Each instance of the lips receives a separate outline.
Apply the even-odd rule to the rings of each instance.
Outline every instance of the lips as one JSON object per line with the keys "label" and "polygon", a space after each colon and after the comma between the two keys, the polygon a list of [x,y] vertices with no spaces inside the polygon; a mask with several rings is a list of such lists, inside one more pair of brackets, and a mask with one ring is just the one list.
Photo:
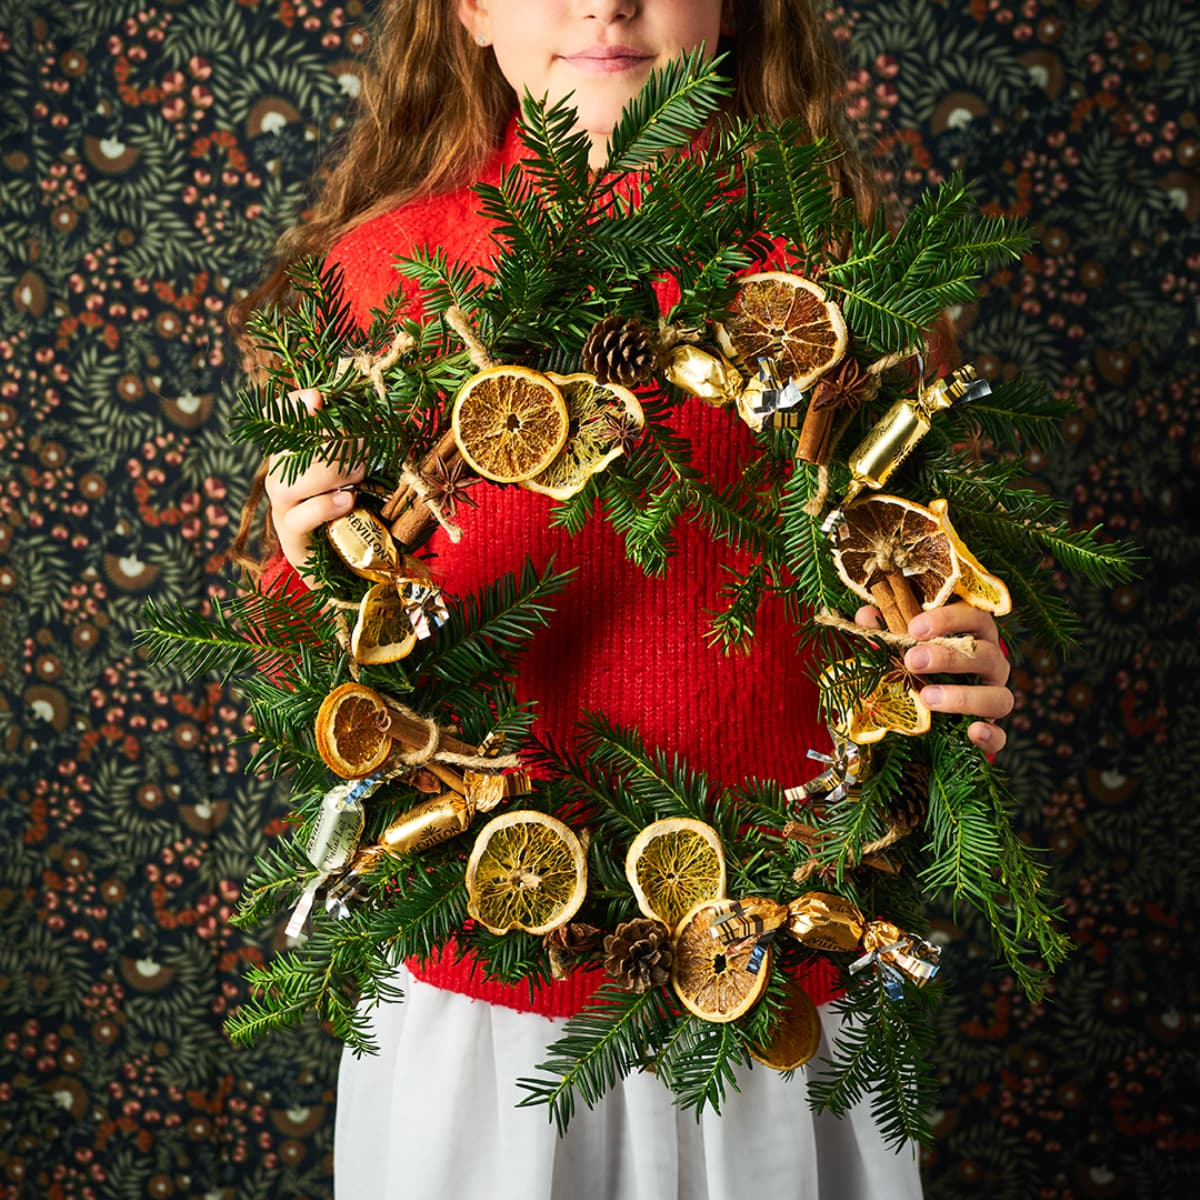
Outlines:
{"label": "lips", "polygon": [[620,45],[606,46],[592,46],[577,53],[562,56],[562,60],[581,70],[596,73],[613,73],[636,68],[653,60],[654,56],[629,46]]}

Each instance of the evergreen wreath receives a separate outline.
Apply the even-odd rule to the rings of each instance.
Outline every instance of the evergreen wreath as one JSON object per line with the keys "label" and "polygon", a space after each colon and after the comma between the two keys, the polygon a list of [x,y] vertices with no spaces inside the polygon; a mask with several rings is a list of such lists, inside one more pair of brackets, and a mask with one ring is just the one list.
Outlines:
{"label": "evergreen wreath", "polygon": [[[424,291],[424,320],[405,318],[399,292],[357,333],[334,274],[308,260],[292,270],[295,304],[257,311],[249,330],[271,367],[240,395],[233,434],[284,460],[294,479],[318,457],[370,468],[359,511],[314,548],[308,596],[248,589],[207,616],[150,605],[143,639],[163,666],[240,678],[259,742],[250,769],[290,775],[295,825],[258,859],[234,923],[249,929],[291,909],[295,945],[247,975],[252,995],[226,1023],[238,1043],[316,1015],[355,1050],[371,1051],[370,1006],[402,997],[388,976],[398,959],[430,957],[451,941],[498,981],[539,983],[568,966],[605,963],[610,977],[521,1087],[565,1129],[578,1100],[590,1106],[622,1075],[651,1064],[682,1106],[719,1108],[736,1066],[755,1058],[787,1068],[769,1049],[796,1014],[787,974],[822,954],[840,965],[848,1019],[809,1100],[839,1114],[867,1094],[887,1140],[926,1139],[934,1082],[926,1057],[937,950],[920,939],[923,898],[945,891],[986,914],[999,953],[1032,997],[1067,951],[1037,857],[1014,833],[1003,775],[965,738],[966,720],[935,714],[921,737],[922,718],[892,657],[902,632],[859,637],[844,617],[861,603],[848,582],[860,535],[874,555],[856,586],[879,602],[912,603],[887,589],[938,571],[937,589],[1014,595],[1005,629],[1065,648],[1074,630],[1047,563],[1104,585],[1131,577],[1131,549],[1067,527],[1059,503],[1019,484],[1021,451],[1053,437],[1067,408],[1030,381],[978,382],[969,370],[937,383],[913,367],[927,330],[948,306],[969,303],[983,274],[1032,244],[1021,223],[979,215],[958,177],[925,194],[897,230],[860,220],[826,174],[834,149],[792,121],[771,125],[718,117],[729,88],[719,66],[693,53],[653,76],[613,130],[606,167],[593,173],[570,105],[523,99],[520,131],[530,156],[476,193],[495,226],[496,260],[484,274],[430,246],[397,266]],[[574,751],[537,743],[511,683],[522,648],[543,624],[566,575],[540,563],[460,600],[442,597],[412,555],[437,522],[449,528],[474,479],[466,396],[513,388],[584,408],[539,466],[551,521],[572,533],[600,515],[623,535],[629,559],[651,574],[667,570],[679,521],[700,520],[714,539],[754,553],[751,568],[730,571],[710,640],[730,652],[749,644],[763,595],[783,595],[802,644],[813,643],[835,749],[817,783],[788,791],[772,780],[723,789],[596,713],[585,715]],[[589,889],[502,932],[479,906],[482,874],[512,827],[585,866]],[[754,426],[758,453],[731,487],[715,488],[691,463],[689,442],[667,420],[699,393]],[[680,921],[632,886],[625,858],[662,831],[700,850],[710,869],[700,907]],[[770,304],[783,288],[821,328],[796,361],[738,334],[759,310],[750,272],[783,250],[788,270],[763,284]],[[702,1014],[677,986],[698,951],[755,993],[741,1007]],[[329,767],[364,730],[384,746],[382,767],[331,787]],[[649,279],[674,278],[679,302],[663,316]],[[325,406],[311,415],[293,392],[319,387]],[[941,550],[914,549],[929,534]]]}

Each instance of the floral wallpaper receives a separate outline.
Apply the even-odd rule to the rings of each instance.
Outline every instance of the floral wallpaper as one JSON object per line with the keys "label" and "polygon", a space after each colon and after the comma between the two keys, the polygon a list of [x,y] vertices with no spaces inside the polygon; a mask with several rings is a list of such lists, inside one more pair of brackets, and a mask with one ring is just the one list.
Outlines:
{"label": "floral wallpaper", "polygon": [[[245,968],[273,950],[226,925],[249,862],[279,827],[287,806],[271,783],[243,775],[245,723],[234,694],[150,670],[132,641],[147,597],[199,606],[235,586],[225,555],[253,464],[223,429],[234,374],[224,324],[231,299],[254,281],[273,236],[301,211],[315,158],[337,134],[368,36],[362,0],[0,0],[0,1191],[6,1199],[329,1197],[337,1046],[317,1028],[235,1052],[220,1032]],[[1184,0],[1102,3],[1097,0],[862,0],[829,13],[851,68],[848,104],[902,196],[961,168],[988,209],[1029,217],[1040,241],[1019,266],[998,273],[960,320],[966,353],[985,374],[1039,376],[1073,403],[1059,442],[1025,455],[1029,484],[1068,496],[1076,519],[1144,546],[1142,578],[1110,592],[1074,586],[1080,648],[1065,664],[1035,645],[1014,645],[1018,702],[1005,755],[1028,835],[1044,852],[1076,950],[1043,1005],[1030,1005],[993,961],[984,930],[962,914],[937,913],[947,977],[940,1023],[938,1142],[923,1156],[928,1196],[1013,1198],[1183,1197],[1197,1194],[1197,817],[1200,533],[1195,478],[1200,459],[1200,9]]]}

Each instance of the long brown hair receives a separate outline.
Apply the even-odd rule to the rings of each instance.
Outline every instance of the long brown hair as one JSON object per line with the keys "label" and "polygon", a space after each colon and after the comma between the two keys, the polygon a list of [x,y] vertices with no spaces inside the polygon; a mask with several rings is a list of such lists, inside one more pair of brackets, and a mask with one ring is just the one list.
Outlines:
{"label": "long brown hair", "polygon": [[[280,236],[269,275],[232,313],[232,324],[239,336],[247,313],[264,302],[287,302],[287,267],[305,256],[324,254],[346,231],[417,196],[449,191],[472,180],[499,142],[518,105],[516,95],[499,70],[492,52],[475,44],[459,20],[453,0],[381,0],[354,118],[318,182],[318,191],[308,219]],[[791,117],[802,117],[812,136],[829,138],[844,151],[830,167],[838,193],[854,198],[861,217],[870,219],[880,201],[878,185],[865,165],[847,128],[844,112],[844,72],[823,17],[810,0],[725,0],[723,50],[729,51],[734,92],[731,108],[736,115],[778,121]],[[233,549],[236,560],[254,569],[245,552],[263,490],[265,465],[255,477]],[[269,521],[265,541],[273,541]]]}

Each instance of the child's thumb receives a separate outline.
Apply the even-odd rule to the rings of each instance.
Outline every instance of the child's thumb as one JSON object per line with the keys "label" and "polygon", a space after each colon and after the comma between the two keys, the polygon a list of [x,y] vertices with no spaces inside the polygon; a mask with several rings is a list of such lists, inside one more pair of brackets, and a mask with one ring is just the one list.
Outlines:
{"label": "child's thumb", "polygon": [[311,415],[322,408],[322,396],[320,390],[314,386],[290,391],[287,397],[290,401],[300,401]]}

